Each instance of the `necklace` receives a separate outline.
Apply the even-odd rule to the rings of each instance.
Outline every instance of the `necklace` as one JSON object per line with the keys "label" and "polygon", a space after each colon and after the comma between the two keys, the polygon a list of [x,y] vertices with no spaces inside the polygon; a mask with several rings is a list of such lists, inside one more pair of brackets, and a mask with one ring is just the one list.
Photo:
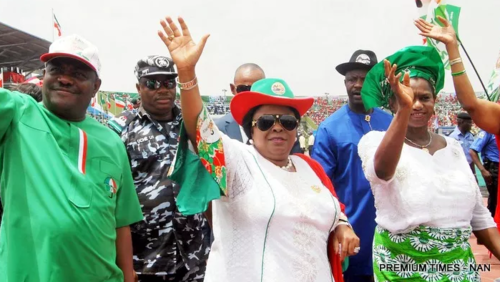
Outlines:
{"label": "necklace", "polygon": [[415,142],[409,139],[405,136],[405,140],[406,140],[412,144],[418,147],[422,150],[426,152],[427,153],[429,153],[429,150],[427,148],[432,142],[432,136],[429,131],[428,133],[429,137],[429,141],[426,145],[422,145],[418,144]]}
{"label": "necklace", "polygon": [[281,169],[288,171],[291,169],[293,165],[292,161],[290,157],[288,157],[288,161],[287,165],[283,166],[280,166]]}
{"label": "necklace", "polygon": [[[375,112],[372,110],[368,112],[367,111],[364,117],[364,120],[368,123],[370,130],[370,131],[374,131],[373,130],[371,123],[371,114],[372,114]],[[350,111],[357,116],[355,117],[360,117],[363,113],[358,111],[354,111],[349,105],[348,107],[349,111]],[[361,120],[359,120],[359,123],[361,127],[362,132],[363,130],[363,135],[367,133],[365,131],[364,133],[364,127]]]}

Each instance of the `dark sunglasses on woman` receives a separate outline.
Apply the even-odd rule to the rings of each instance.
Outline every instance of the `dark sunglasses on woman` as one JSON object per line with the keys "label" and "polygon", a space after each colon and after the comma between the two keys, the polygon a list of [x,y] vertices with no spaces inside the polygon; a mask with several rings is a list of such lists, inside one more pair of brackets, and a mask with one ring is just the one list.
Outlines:
{"label": "dark sunglasses on woman", "polygon": [[285,130],[290,131],[291,131],[297,128],[298,124],[298,120],[294,116],[290,115],[263,115],[257,119],[252,121],[252,126],[256,126],[259,130],[264,131],[266,131],[273,127],[276,123],[279,123]]}
{"label": "dark sunglasses on woman", "polygon": [[176,88],[177,84],[175,80],[176,79],[161,80],[163,81],[152,79],[145,79],[142,84],[148,88],[148,89],[153,90],[160,89],[162,85],[166,87],[168,89],[172,89]]}
{"label": "dark sunglasses on woman", "polygon": [[251,85],[238,85],[236,88],[236,93],[244,92],[246,91],[250,91],[251,89]]}

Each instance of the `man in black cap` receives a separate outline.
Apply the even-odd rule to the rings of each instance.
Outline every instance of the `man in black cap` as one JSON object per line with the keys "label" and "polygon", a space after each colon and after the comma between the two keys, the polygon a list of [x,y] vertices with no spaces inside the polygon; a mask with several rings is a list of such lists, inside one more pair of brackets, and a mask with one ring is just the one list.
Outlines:
{"label": "man in black cap", "polygon": [[464,153],[473,173],[475,174],[474,164],[471,156],[469,151],[471,146],[474,141],[474,135],[470,131],[472,127],[472,120],[469,114],[465,112],[462,112],[457,115],[457,126],[455,130],[451,133],[449,137],[456,139],[461,145],[463,149]]}
{"label": "man in black cap", "polygon": [[346,205],[345,212],[355,232],[360,238],[361,248],[358,254],[349,258],[349,266],[344,275],[344,281],[349,282],[356,282],[373,281],[372,245],[375,227],[375,211],[374,200],[369,183],[364,176],[359,155],[357,150],[357,146],[362,136],[372,130],[385,131],[391,123],[392,117],[387,113],[379,109],[366,111],[361,98],[361,89],[367,73],[377,62],[377,58],[374,52],[366,50],[357,50],[352,56],[349,62],[338,65],[336,69],[340,74],[346,76],[344,81],[348,97],[348,104],[338,110],[320,124],[316,135],[312,157],[321,164],[334,185],[340,201]]}
{"label": "man in black cap", "polygon": [[135,74],[138,80],[136,87],[141,99],[141,104],[137,112],[125,111],[118,117],[109,122],[109,127],[119,133],[126,146],[129,156],[131,168],[144,217],[143,221],[131,227],[134,253],[134,268],[139,277],[139,281],[203,281],[208,255],[210,250],[209,241],[210,230],[205,215],[184,216],[178,212],[175,200],[181,187],[166,177],[177,150],[178,136],[181,127],[182,117],[180,109],[174,104],[177,84],[175,79],[177,76],[172,59],[161,56],[148,56],[137,63]]}

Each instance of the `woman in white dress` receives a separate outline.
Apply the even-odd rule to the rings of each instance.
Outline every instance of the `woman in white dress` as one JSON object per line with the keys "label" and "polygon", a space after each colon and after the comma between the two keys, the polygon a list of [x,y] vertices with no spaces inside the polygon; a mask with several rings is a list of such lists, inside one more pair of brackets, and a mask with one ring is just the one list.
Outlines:
{"label": "woman in white dress", "polygon": [[[472,232],[485,242],[486,247],[498,258],[500,257],[500,238],[493,219],[483,203],[481,194],[459,143],[455,140],[428,131],[428,123],[434,112],[436,95],[444,86],[444,70],[442,59],[433,47],[415,46],[402,49],[374,67],[367,75],[362,91],[363,102],[367,108],[385,106],[396,114],[387,132],[370,132],[362,138],[358,146],[364,172],[371,185],[375,200],[377,229],[374,238],[374,273],[377,281],[480,281],[473,254],[468,241]],[[457,93],[465,89],[465,85],[454,83]],[[453,72],[453,78],[461,75]]]}
{"label": "woman in white dress", "polygon": [[[190,140],[191,150],[197,153],[195,163],[181,147],[187,143],[181,138],[172,176],[182,187],[177,202],[180,210],[188,213],[197,211],[197,201],[213,200],[211,209],[213,224],[214,241],[208,262],[205,282],[236,281],[260,281],[315,282],[334,281],[327,250],[333,246],[342,256],[353,255],[359,250],[359,240],[350,227],[332,190],[322,181],[324,172],[311,160],[303,156],[289,156],[296,137],[300,117],[312,106],[313,98],[295,98],[287,84],[282,79],[263,79],[253,84],[250,91],[239,93],[231,102],[232,115],[252,141],[252,145],[243,144],[220,133],[202,103],[195,73],[195,66],[202,52],[208,36],[203,37],[200,43],[195,44],[192,40],[185,22],[179,17],[180,31],[169,17],[162,23],[163,31],[159,35],[167,47],[178,70],[181,93],[181,104],[184,122],[184,132]],[[216,187],[214,194],[199,194],[212,189],[214,182]],[[330,234],[334,234],[334,243],[329,242]],[[201,203],[202,212],[207,203]],[[341,282],[342,275],[336,279]]]}

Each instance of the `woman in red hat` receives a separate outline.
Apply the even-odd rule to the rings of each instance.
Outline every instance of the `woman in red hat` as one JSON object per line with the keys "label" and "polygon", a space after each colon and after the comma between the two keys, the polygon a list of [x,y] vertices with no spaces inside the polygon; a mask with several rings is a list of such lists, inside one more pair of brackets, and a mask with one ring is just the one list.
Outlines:
{"label": "woman in red hat", "polygon": [[[327,250],[331,250],[330,259],[335,256],[334,251],[344,256],[353,255],[359,251],[359,240],[350,227],[325,173],[317,163],[303,156],[289,155],[295,140],[300,118],[313,104],[313,98],[296,98],[286,82],[280,79],[265,79],[255,82],[250,91],[240,93],[231,101],[231,112],[236,121],[241,124],[252,145],[243,144],[220,133],[203,105],[195,72],[195,68],[208,37],[204,36],[199,44],[195,44],[184,21],[179,17],[180,30],[168,16],[162,23],[163,31],[159,33],[178,69],[185,133],[197,155],[194,162],[182,149],[184,143],[181,137],[172,177],[183,187],[177,200],[180,212],[193,213],[204,211],[209,200],[221,198],[212,203],[214,241],[208,263],[205,281],[301,281],[332,281],[332,269]],[[336,281],[342,281],[341,269],[335,276]],[[212,189],[215,193],[205,192]],[[197,201],[206,202],[198,205]]]}

